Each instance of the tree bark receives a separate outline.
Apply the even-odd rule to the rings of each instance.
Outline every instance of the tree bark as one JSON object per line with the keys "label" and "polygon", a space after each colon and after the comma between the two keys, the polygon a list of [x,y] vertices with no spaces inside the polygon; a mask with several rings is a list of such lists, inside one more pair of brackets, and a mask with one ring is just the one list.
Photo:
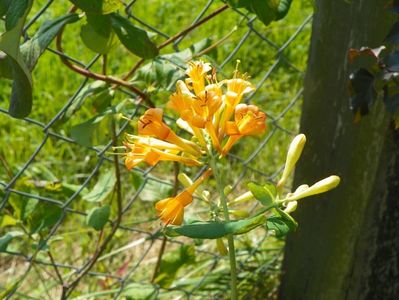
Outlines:
{"label": "tree bark", "polygon": [[298,210],[293,215],[299,223],[299,229],[287,238],[282,283],[280,289],[280,299],[332,300],[351,299],[397,299],[399,292],[399,135],[392,127],[391,120],[380,99],[369,114],[357,124],[353,123],[353,116],[349,109],[348,80],[351,67],[347,59],[348,48],[365,46],[374,47],[380,46],[395,19],[385,8],[388,0],[318,0],[313,25],[313,31],[305,87],[301,124],[301,132],[305,133],[308,141],[296,171],[294,182],[295,187],[304,183],[311,184],[333,173],[341,176],[341,184],[337,189],[324,195],[300,201]]}

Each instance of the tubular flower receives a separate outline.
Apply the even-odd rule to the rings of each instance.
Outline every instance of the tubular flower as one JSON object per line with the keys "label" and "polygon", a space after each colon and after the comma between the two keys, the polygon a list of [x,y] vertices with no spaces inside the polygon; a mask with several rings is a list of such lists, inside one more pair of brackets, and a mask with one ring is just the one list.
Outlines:
{"label": "tubular flower", "polygon": [[192,202],[193,198],[193,194],[200,184],[213,172],[209,169],[190,186],[184,190],[175,197],[168,198],[161,200],[156,203],[155,207],[157,211],[158,215],[164,224],[169,225],[169,224],[176,225],[181,225],[183,221],[184,215],[184,208]]}
{"label": "tubular flower", "polygon": [[125,165],[129,171],[130,170],[141,162],[145,162],[152,166],[156,164],[160,161],[175,161],[183,163],[189,166],[198,166],[202,164],[200,162],[192,158],[184,157],[177,154],[183,150],[171,144],[165,143],[157,146],[155,145],[150,145],[143,143],[137,142],[133,143],[135,144],[125,143],[125,147],[129,150],[126,154],[125,161]]}
{"label": "tubular flower", "polygon": [[259,135],[263,133],[266,129],[266,123],[265,125],[266,116],[257,106],[253,105],[240,104],[236,106],[235,113],[235,120],[230,122],[230,121],[226,123],[226,133],[230,136],[227,142],[223,147],[222,154],[225,155],[231,148],[242,136],[253,135]]}
{"label": "tubular flower", "polygon": [[175,144],[179,146],[189,153],[193,154],[195,156],[200,156],[201,154],[199,147],[193,143],[178,136],[162,121],[163,112],[162,109],[156,108],[151,108],[146,111],[144,115],[139,119],[138,130],[139,135],[144,135],[153,136],[159,139]]}
{"label": "tubular flower", "polygon": [[188,69],[186,70],[186,74],[190,77],[187,81],[192,87],[194,91],[197,95],[202,91],[204,90],[205,86],[205,77],[208,72],[212,69],[211,65],[209,63],[205,63],[202,61],[194,61],[189,63]]}

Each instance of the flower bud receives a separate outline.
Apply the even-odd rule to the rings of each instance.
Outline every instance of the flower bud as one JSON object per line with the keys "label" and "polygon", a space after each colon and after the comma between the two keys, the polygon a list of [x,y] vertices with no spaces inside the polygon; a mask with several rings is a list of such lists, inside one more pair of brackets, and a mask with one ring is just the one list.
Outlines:
{"label": "flower bud", "polygon": [[289,176],[293,170],[296,164],[302,153],[302,151],[306,142],[306,136],[303,134],[298,134],[291,143],[288,151],[285,165],[282,177],[278,183],[277,185],[280,189],[284,185]]}
{"label": "flower bud", "polygon": [[284,208],[284,212],[289,213],[294,212],[297,208],[297,201],[290,201],[292,202],[288,202],[285,209]]}
{"label": "flower bud", "polygon": [[192,185],[193,183],[193,181],[189,178],[187,174],[183,173],[179,173],[178,175],[178,179],[181,184],[186,188]]}
{"label": "flower bud", "polygon": [[305,187],[301,188],[301,190],[286,198],[284,201],[295,201],[299,199],[318,194],[326,192],[336,187],[340,183],[340,179],[337,175],[332,175],[322,180],[307,188]]}
{"label": "flower bud", "polygon": [[254,198],[254,195],[249,191],[245,193],[232,200],[232,202],[230,203],[234,204],[248,201]]}

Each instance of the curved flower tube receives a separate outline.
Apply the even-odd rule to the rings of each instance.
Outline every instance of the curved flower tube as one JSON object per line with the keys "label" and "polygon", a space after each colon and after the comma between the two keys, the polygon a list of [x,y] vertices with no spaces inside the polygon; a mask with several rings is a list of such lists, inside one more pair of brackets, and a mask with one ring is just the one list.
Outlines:
{"label": "curved flower tube", "polygon": [[223,155],[226,155],[234,144],[243,136],[252,135],[259,135],[263,133],[266,129],[266,123],[265,125],[266,116],[257,106],[253,105],[240,104],[236,106],[235,113],[235,120],[233,121],[226,122],[226,134],[230,136],[227,142],[224,146],[222,152]]}
{"label": "curved flower tube", "polygon": [[170,225],[168,224],[177,225],[181,225],[183,221],[184,217],[184,208],[192,202],[193,198],[193,194],[200,184],[213,172],[209,169],[190,186],[184,190],[175,197],[172,197],[161,200],[156,203],[155,207],[160,218],[165,225]]}

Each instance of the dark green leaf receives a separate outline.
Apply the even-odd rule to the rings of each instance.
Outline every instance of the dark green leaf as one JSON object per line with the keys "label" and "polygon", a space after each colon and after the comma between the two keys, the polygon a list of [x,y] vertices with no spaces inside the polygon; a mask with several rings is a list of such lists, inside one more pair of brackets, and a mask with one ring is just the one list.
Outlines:
{"label": "dark green leaf", "polygon": [[168,252],[163,258],[161,262],[160,269],[154,282],[158,284],[161,288],[166,288],[170,287],[176,277],[178,271],[182,267],[195,263],[195,247],[192,245],[183,245],[177,249],[171,252]]}
{"label": "dark green leaf", "polygon": [[58,222],[62,216],[63,211],[60,207],[53,205],[45,203],[39,203],[31,215],[28,218],[28,222],[31,234],[36,233],[46,229],[50,228]]}
{"label": "dark green leaf", "polygon": [[6,24],[7,31],[0,36],[0,50],[4,52],[7,56],[14,81],[13,83],[9,109],[10,115],[16,118],[22,118],[27,116],[31,112],[32,106],[32,82],[30,73],[26,65],[20,55],[19,48],[20,38],[25,20],[32,4],[32,0],[23,0],[19,1],[13,1],[11,2],[7,13]]}
{"label": "dark green leaf", "polygon": [[251,4],[251,0],[227,0],[227,2],[231,7],[236,8],[250,8]]}
{"label": "dark green leaf", "polygon": [[114,12],[123,7],[123,3],[119,0],[70,0],[71,2],[81,9],[87,13],[102,14],[108,14]]}
{"label": "dark green leaf", "polygon": [[279,4],[278,4],[276,21],[282,19],[288,14],[292,1],[293,0],[280,0]]}
{"label": "dark green leaf", "polygon": [[180,226],[172,226],[166,228],[166,234],[170,236],[180,236],[180,235],[198,239],[215,239],[223,237],[229,234],[239,235],[250,231],[266,222],[266,218],[263,214],[258,216],[254,217],[237,221],[225,222],[218,222],[214,221],[208,222],[197,222],[192,224]]}
{"label": "dark green leaf", "polygon": [[84,43],[88,48],[97,53],[103,54],[107,54],[113,46],[113,36],[114,36],[111,25],[111,19],[110,15],[99,15],[87,14],[87,23],[82,26],[80,35]]}
{"label": "dark green leaf", "polygon": [[10,31],[15,28],[20,26],[20,21],[26,18],[26,13],[30,10],[32,3],[32,1],[26,0],[19,0],[17,1],[13,1],[9,4],[5,20],[5,23],[6,31]]}
{"label": "dark green leaf", "polygon": [[9,8],[10,4],[12,0],[0,0],[0,17],[3,17],[7,12]]}
{"label": "dark green leaf", "polygon": [[250,191],[254,196],[256,199],[260,201],[263,206],[268,207],[273,205],[277,192],[276,187],[271,183],[265,184],[267,185],[262,186],[256,183],[250,182],[247,186]]}
{"label": "dark green leaf", "polygon": [[376,99],[377,93],[375,89],[374,84],[375,78],[370,72],[365,69],[359,69],[350,75],[351,101],[351,110],[357,115],[363,116],[368,113],[370,108]]}
{"label": "dark green leaf", "polygon": [[147,32],[133,25],[129,20],[118,14],[114,13],[111,15],[112,21],[112,27],[117,35],[122,44],[131,52],[136,55],[143,58],[153,58],[158,55],[158,50],[156,46],[149,38]]}
{"label": "dark green leaf", "polygon": [[211,45],[211,41],[208,37],[179,52],[163,55],[156,58],[151,62],[140,68],[133,78],[133,82],[141,88],[149,90],[153,89],[171,91],[175,89],[176,81],[184,77],[184,69],[188,61],[192,60],[193,56]]}
{"label": "dark green leaf", "polygon": [[38,204],[38,200],[31,198],[14,197],[9,199],[9,202],[13,209],[14,213],[13,213],[15,217],[19,220],[23,221],[29,217],[33,212]]}
{"label": "dark green leaf", "polygon": [[88,214],[86,218],[86,224],[91,227],[98,231],[102,229],[104,227],[108,220],[110,215],[110,206],[108,205],[104,205],[106,206],[98,207],[94,208],[88,212]]}
{"label": "dark green leaf", "polygon": [[13,239],[15,237],[24,235],[22,234],[24,233],[17,231],[12,231],[5,234],[5,235],[0,238],[0,252],[4,252],[6,251],[9,244]]}
{"label": "dark green leaf", "polygon": [[103,172],[100,176],[97,182],[92,190],[82,198],[85,200],[91,202],[100,202],[107,198],[108,195],[113,191],[116,180],[115,174],[113,170],[108,169]]}
{"label": "dark green leaf", "polygon": [[266,223],[268,230],[271,230],[275,232],[275,236],[278,238],[283,237],[288,234],[291,230],[286,221],[282,217],[278,217],[274,216],[269,218],[268,219]]}
{"label": "dark green leaf", "polygon": [[252,9],[259,19],[261,21],[267,26],[268,25],[277,18],[278,14],[279,2],[278,0],[251,0],[251,7]]}
{"label": "dark green leaf", "polygon": [[87,98],[93,96],[97,95],[103,92],[108,89],[108,87],[106,83],[102,81],[95,81],[85,86],[76,96],[72,104],[69,106],[64,115],[63,118],[64,121],[68,120],[73,115],[81,108]]}
{"label": "dark green leaf", "polygon": [[76,14],[67,14],[51,21],[45,21],[41,26],[37,33],[28,41],[21,46],[21,54],[29,70],[33,70],[39,58],[59,32],[64,25],[71,23],[73,23],[79,20],[79,16]]}

